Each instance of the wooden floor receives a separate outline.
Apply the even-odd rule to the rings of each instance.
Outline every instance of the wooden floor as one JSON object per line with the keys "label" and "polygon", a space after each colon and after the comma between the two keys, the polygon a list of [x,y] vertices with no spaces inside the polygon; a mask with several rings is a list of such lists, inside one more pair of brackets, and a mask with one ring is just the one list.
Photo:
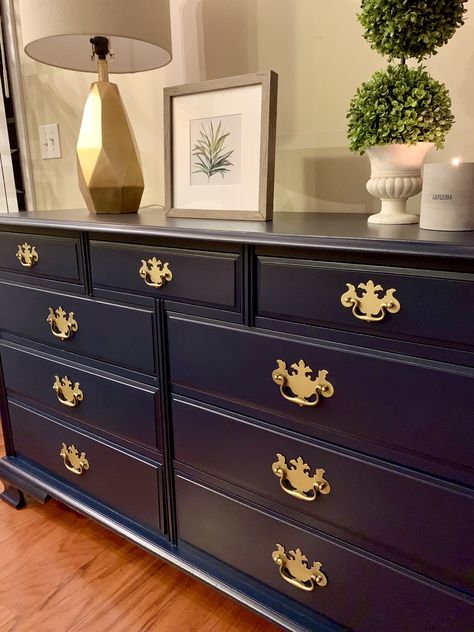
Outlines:
{"label": "wooden floor", "polygon": [[[55,501],[50,501],[44,505],[33,503],[18,511],[0,501],[0,632],[231,632],[275,632],[279,629],[228,598],[141,550]],[[3,443],[0,431],[0,453],[3,454]]]}

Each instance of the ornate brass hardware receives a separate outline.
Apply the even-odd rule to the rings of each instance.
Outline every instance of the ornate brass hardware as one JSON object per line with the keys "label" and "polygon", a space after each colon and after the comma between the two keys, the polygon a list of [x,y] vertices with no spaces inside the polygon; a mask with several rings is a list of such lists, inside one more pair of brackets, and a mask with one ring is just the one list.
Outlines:
{"label": "ornate brass hardware", "polygon": [[[280,386],[280,393],[286,400],[297,404],[301,407],[306,406],[312,407],[317,405],[321,396],[328,398],[334,394],[334,387],[326,378],[328,371],[324,370],[320,370],[316,379],[311,378],[312,369],[302,360],[291,365],[293,372],[288,372],[286,368],[286,363],[279,359],[277,362],[278,368],[272,372],[272,378],[275,383]],[[288,389],[293,394],[292,396],[287,394]]]}
{"label": "ornate brass hardware", "polygon": [[23,244],[18,246],[18,251],[16,254],[16,256],[23,267],[30,268],[34,266],[39,260],[39,256],[36,250],[35,246],[32,246],[26,242]]}
{"label": "ornate brass hardware", "polygon": [[299,499],[306,501],[312,501],[316,500],[318,493],[323,494],[329,494],[331,489],[329,484],[323,477],[325,469],[316,469],[314,477],[309,475],[310,467],[303,461],[302,457],[290,460],[290,468],[286,463],[285,457],[281,454],[277,453],[277,461],[272,464],[272,471],[280,480],[280,485],[284,492]]}
{"label": "ornate brass hardware", "polygon": [[362,296],[359,296],[354,285],[347,283],[348,290],[341,296],[341,302],[344,307],[352,308],[352,312],[355,317],[366,322],[377,322],[383,320],[387,312],[394,314],[400,310],[400,303],[392,296],[397,290],[392,288],[386,291],[384,297],[378,294],[383,291],[382,286],[373,284],[375,283],[371,279],[365,283],[360,283],[357,287],[363,291]]}
{"label": "ornate brass hardware", "polygon": [[165,262],[163,263],[155,257],[146,261],[142,259],[142,265],[139,270],[139,274],[146,284],[152,287],[159,288],[167,282],[171,281],[173,277],[171,270],[169,268],[169,263]]}
{"label": "ornate brass hardware", "polygon": [[310,569],[307,564],[308,560],[298,547],[295,551],[290,550],[288,556],[283,546],[276,543],[277,550],[272,553],[272,559],[279,567],[281,577],[286,581],[297,588],[306,591],[313,591],[316,586],[323,587],[327,585],[327,578],[321,571],[322,562],[314,562]]}
{"label": "ornate brass hardware", "polygon": [[58,401],[65,406],[73,408],[77,406],[84,398],[83,392],[81,391],[79,382],[72,383],[70,379],[66,376],[60,379],[56,374],[53,389],[56,392]]}
{"label": "ornate brass hardware", "polygon": [[62,307],[59,307],[55,310],[49,306],[49,314],[46,321],[50,324],[51,330],[54,336],[59,338],[62,340],[70,339],[78,329],[78,324],[74,318],[74,312],[71,312],[67,315],[65,311]]}
{"label": "ornate brass hardware", "polygon": [[63,456],[64,464],[67,470],[77,475],[81,475],[83,471],[89,469],[89,463],[84,452],[79,455],[77,448],[73,445],[67,447],[65,443],[62,443],[62,448],[60,452],[60,456]]}

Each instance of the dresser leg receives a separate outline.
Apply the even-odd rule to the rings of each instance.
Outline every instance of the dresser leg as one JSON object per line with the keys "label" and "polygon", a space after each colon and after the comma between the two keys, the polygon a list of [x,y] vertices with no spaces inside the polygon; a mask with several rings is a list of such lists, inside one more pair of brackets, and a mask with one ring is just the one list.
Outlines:
{"label": "dresser leg", "polygon": [[9,484],[5,484],[5,488],[4,491],[0,493],[0,499],[15,508],[19,509],[25,506],[25,497],[22,491],[13,486]]}

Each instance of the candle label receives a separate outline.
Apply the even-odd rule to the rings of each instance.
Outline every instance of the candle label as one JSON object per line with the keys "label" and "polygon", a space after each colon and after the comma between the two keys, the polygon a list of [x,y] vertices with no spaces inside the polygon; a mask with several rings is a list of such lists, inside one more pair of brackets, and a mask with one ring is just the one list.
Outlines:
{"label": "candle label", "polygon": [[440,193],[442,194],[437,193],[433,193],[432,195],[432,199],[435,200],[439,200],[443,201],[447,200],[451,200],[453,199],[453,195],[450,193]]}

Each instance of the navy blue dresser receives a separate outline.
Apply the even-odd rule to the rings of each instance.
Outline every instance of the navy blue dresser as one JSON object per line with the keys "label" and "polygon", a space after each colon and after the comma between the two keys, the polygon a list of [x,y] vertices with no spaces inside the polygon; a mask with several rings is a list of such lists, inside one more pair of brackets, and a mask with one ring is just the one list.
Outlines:
{"label": "navy blue dresser", "polygon": [[0,408],[7,455],[0,462],[4,501],[20,508],[29,496],[42,501],[52,496],[233,597],[287,629],[298,631],[419,632],[472,632],[474,628],[474,234],[426,232],[415,226],[367,226],[365,215],[277,214],[273,223],[260,223],[166,219],[162,211],[149,210],[130,216],[91,216],[84,210],[0,215]]}

